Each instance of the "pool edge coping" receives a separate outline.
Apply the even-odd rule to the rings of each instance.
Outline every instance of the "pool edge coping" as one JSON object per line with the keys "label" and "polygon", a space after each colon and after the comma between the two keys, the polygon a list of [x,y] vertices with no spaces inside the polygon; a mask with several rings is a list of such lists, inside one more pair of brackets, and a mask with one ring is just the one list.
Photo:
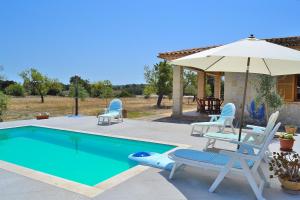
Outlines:
{"label": "pool edge coping", "polygon": [[[145,171],[150,168],[149,166],[139,165],[133,167],[113,176],[108,179],[97,184],[93,186],[90,186],[83,184],[70,180],[49,174],[42,172],[1,160],[0,161],[0,168],[38,181],[55,186],[56,187],[80,194],[90,198],[97,196],[106,191]],[[15,126],[1,127],[0,130],[3,129],[25,127],[30,126],[62,130],[80,133],[107,137],[111,137],[119,139],[124,139],[137,141],[154,143],[159,144],[176,146],[174,148],[162,154],[166,155],[175,150],[181,148],[187,148],[191,145],[175,143],[156,140],[132,137],[118,135],[105,133],[105,134],[97,132],[71,129],[49,126],[43,125],[29,124],[27,125],[19,125]]]}

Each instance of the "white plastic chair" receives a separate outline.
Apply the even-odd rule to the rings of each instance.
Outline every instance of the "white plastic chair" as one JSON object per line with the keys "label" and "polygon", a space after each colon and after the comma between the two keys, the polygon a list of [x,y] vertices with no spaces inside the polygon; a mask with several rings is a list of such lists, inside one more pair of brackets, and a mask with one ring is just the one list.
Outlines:
{"label": "white plastic chair", "polygon": [[[251,128],[249,129],[243,130],[241,137],[241,141],[249,143],[255,144],[255,142],[261,142],[258,140],[262,140],[264,136],[265,138],[267,132],[270,132],[270,130],[267,130],[266,127],[255,126],[253,125],[247,125],[247,128]],[[203,137],[207,138],[208,140],[204,149],[212,148],[214,147],[217,140],[226,141],[238,140],[238,134],[233,133],[213,132],[208,132],[204,133]],[[266,125],[268,126],[267,127],[273,127],[275,124],[277,120],[279,115],[279,111],[277,111],[274,113],[269,117],[268,124],[271,124],[271,126]]]}
{"label": "white plastic chair", "polygon": [[[240,148],[235,152],[223,150],[218,153],[201,151],[189,149],[180,149],[170,153],[169,157],[175,161],[171,172],[169,177],[171,180],[176,170],[179,167],[183,165],[187,165],[201,168],[205,168],[209,170],[213,170],[214,169],[220,171],[217,177],[209,189],[209,192],[214,192],[219,185],[230,171],[233,171],[240,175],[245,176],[255,195],[257,199],[264,200],[264,197],[262,195],[263,189],[266,183],[268,183],[268,177],[266,177],[261,167],[261,162],[264,157],[266,151],[274,136],[281,124],[282,123],[278,123],[274,128],[269,124],[266,129],[268,132],[261,145],[254,145],[248,144],[241,142],[236,141],[232,141],[232,143],[240,145]],[[259,179],[257,184],[255,177]],[[255,153],[255,150],[259,152]]]}
{"label": "white plastic chair", "polygon": [[118,119],[119,121],[123,121],[123,117],[122,112],[123,109],[122,102],[120,99],[113,99],[110,103],[108,107],[107,109],[106,107],[104,114],[99,115],[98,118],[98,125],[101,124],[103,124],[106,120],[108,124],[111,124],[111,120],[114,119]]}
{"label": "white plastic chair", "polygon": [[[190,124],[192,125],[191,135],[192,135],[196,132],[197,133],[201,136],[208,131],[210,127],[218,127],[220,132],[223,132],[226,126],[230,126],[232,130],[233,134],[235,131],[233,124],[233,121],[235,117],[235,115],[236,109],[234,104],[232,103],[227,103],[223,108],[220,115],[209,115],[211,118],[209,122],[199,122]],[[205,127],[207,129],[204,131]]]}

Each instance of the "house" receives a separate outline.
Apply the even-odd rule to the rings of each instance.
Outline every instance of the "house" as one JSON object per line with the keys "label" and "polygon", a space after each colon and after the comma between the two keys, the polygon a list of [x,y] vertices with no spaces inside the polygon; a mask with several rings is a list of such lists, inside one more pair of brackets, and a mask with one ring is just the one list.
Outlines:
{"label": "house", "polygon": [[[212,76],[214,79],[214,97],[220,98],[221,88],[221,77],[224,76],[224,102],[233,102],[237,108],[241,108],[242,102],[242,96],[245,77],[245,73],[236,73],[228,72],[224,73],[220,72],[215,72],[209,73],[201,71],[199,69],[182,66],[174,66],[173,71],[173,116],[178,116],[183,115],[182,111],[182,107],[183,85],[182,87],[183,70],[188,69],[196,71],[198,79],[198,90],[197,94],[199,98],[205,97],[205,80],[207,76]],[[276,79],[276,89],[279,95],[280,94],[284,101],[284,105],[281,107],[279,120],[284,124],[294,124],[300,126],[300,74],[293,74],[295,75],[277,76]],[[175,59],[212,48],[217,46],[208,46],[210,47],[195,48],[159,53],[158,57],[169,61]],[[273,38],[265,39],[270,42],[291,48],[298,50],[300,50],[300,36],[293,37]],[[256,97],[256,91],[254,87],[254,83],[257,77],[257,74],[250,74],[249,77],[248,91],[247,96],[246,105],[249,105],[250,101]],[[241,109],[237,109],[238,111],[237,115],[239,115]]]}

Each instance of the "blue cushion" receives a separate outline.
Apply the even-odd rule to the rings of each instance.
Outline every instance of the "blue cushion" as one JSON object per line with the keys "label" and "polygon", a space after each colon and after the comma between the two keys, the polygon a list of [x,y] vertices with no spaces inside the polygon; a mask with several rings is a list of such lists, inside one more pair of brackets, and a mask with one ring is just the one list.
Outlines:
{"label": "blue cushion", "polygon": [[[200,162],[211,164],[215,165],[224,166],[229,162],[230,157],[226,156],[227,155],[212,152],[208,152],[200,151],[189,149],[178,149],[180,150],[176,150],[174,153],[175,156],[181,158],[195,161]],[[234,163],[233,167],[239,169],[243,169],[238,161]],[[247,163],[250,168],[254,165],[254,162],[250,160],[248,160]]]}

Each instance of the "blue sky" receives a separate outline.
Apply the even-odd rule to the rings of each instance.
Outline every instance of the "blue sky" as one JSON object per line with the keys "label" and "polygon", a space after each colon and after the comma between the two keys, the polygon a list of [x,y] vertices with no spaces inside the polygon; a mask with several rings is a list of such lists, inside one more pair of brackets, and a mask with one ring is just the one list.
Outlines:
{"label": "blue sky", "polygon": [[156,57],[159,52],[226,43],[247,37],[250,33],[254,33],[258,38],[293,36],[300,35],[299,17],[300,0],[253,0],[249,1],[235,0],[212,0],[208,1],[190,0],[81,0],[0,0],[0,63],[4,68],[4,73],[7,78],[20,81],[19,72],[30,67],[34,67],[51,77],[66,83],[72,75],[77,74],[86,79],[93,81],[108,79],[114,84],[137,83],[144,83],[143,71],[144,65],[152,65],[160,60]]}

